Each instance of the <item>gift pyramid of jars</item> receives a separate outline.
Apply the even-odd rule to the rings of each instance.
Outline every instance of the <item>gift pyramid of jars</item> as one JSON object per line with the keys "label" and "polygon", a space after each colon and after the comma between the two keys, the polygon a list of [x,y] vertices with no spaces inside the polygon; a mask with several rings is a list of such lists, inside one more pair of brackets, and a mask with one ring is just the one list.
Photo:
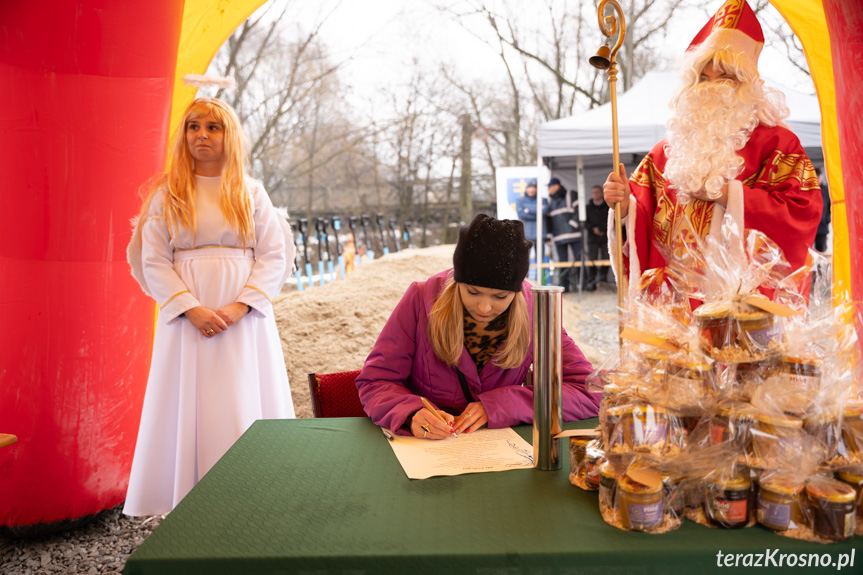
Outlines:
{"label": "gift pyramid of jars", "polygon": [[858,514],[863,486],[863,409],[857,329],[860,324],[855,306],[832,296],[828,261],[814,251],[806,267],[792,271],[777,245],[762,233],[750,230],[742,232],[726,217],[719,234],[702,239],[683,230],[669,246],[659,246],[668,266],[647,271],[629,295],[622,318],[621,349],[589,377],[589,387],[603,394],[596,436],[570,437],[571,482],[582,489],[598,491],[600,511],[606,522],[621,529],[651,533],[667,533],[686,519],[715,528],[738,529],[759,525],[780,535],[824,543],[847,540],[863,530]]}

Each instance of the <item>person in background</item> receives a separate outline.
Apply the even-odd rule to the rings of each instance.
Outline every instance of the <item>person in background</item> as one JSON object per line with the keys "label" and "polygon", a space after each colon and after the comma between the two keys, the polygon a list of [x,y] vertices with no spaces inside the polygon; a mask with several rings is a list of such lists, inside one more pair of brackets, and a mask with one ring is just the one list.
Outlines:
{"label": "person in background", "polygon": [[[603,186],[606,202],[611,206],[620,201],[624,227],[624,270],[614,270],[628,275],[630,289],[635,289],[643,271],[667,265],[656,244],[667,246],[689,226],[701,237],[719,233],[726,212],[740,229],[758,229],[779,245],[793,270],[803,265],[814,239],[823,207],[816,172],[796,136],[781,122],[788,114],[782,94],[764,87],[756,65],[764,40],[759,22],[747,2],[728,0],[692,41],[683,64],[683,86],[673,98],[666,139],[657,144],[628,179],[611,172]],[[610,233],[610,253],[618,239]]]}
{"label": "person in background", "polygon": [[821,253],[826,253],[828,249],[827,239],[829,234],[831,218],[831,203],[829,191],[826,178],[819,167],[815,167],[815,171],[818,176],[823,205],[820,221],[817,228],[814,245],[815,250]]}
{"label": "person in background", "polygon": [[[516,210],[518,218],[524,223],[524,233],[526,238],[536,246],[537,238],[537,186],[536,181],[529,181],[526,186],[524,195],[516,199]],[[542,198],[542,215],[546,216],[548,212],[548,204],[547,199]],[[531,257],[535,260],[535,251],[532,249]],[[547,225],[544,225],[544,234],[547,235]],[[531,279],[535,279],[536,275],[531,275]]]}
{"label": "person in background", "polygon": [[356,248],[353,237],[348,237],[348,238],[343,249],[343,259],[345,267],[345,272],[346,276],[351,274],[354,270],[356,259]]}
{"label": "person in background", "polygon": [[[537,223],[537,185],[535,181],[529,181],[525,188],[525,194],[516,200],[516,210],[518,217],[524,224],[524,234],[527,240],[535,244],[537,239],[536,237]],[[547,215],[548,209],[548,203],[546,199],[542,199],[542,206],[543,216]]]}
{"label": "person in background", "polygon": [[159,306],[150,370],[125,504],[123,512],[132,516],[165,514],[171,511],[252,423],[259,419],[294,418],[294,409],[272,303],[287,278],[294,259],[294,245],[287,222],[281,220],[262,185],[246,175],[245,137],[234,109],[219,99],[198,98],[189,105],[175,134],[166,172],[144,187],[148,192],[128,249],[133,276]]}
{"label": "person in background", "polygon": [[[602,186],[592,186],[591,193],[591,201],[586,204],[586,221],[588,233],[588,259],[592,261],[609,259],[607,231],[609,206],[604,201]],[[588,282],[584,289],[588,291],[594,291],[600,282],[606,280],[609,268],[605,266],[588,266],[586,271]]]}
{"label": "person in background", "polygon": [[[529,265],[530,242],[525,239],[521,220],[499,220],[480,213],[469,226],[461,229],[453,257],[453,268],[411,284],[383,328],[356,381],[361,402],[374,423],[400,434],[438,440],[485,426],[497,428],[533,423],[533,386],[523,385],[533,364],[532,299],[529,282],[524,281]],[[584,382],[592,367],[564,329],[561,334],[563,420],[570,421],[596,416],[601,395],[587,392]],[[421,396],[428,399],[445,423],[422,404]]]}
{"label": "person in background", "polygon": [[[578,218],[578,195],[576,190],[566,190],[561,184],[558,178],[552,177],[548,183],[549,199],[548,217],[549,221],[549,229],[557,254],[557,261],[561,263],[573,262],[581,259],[582,232]],[[562,286],[567,292],[570,288],[570,279],[573,275],[571,267],[562,267],[556,271],[556,284]]]}

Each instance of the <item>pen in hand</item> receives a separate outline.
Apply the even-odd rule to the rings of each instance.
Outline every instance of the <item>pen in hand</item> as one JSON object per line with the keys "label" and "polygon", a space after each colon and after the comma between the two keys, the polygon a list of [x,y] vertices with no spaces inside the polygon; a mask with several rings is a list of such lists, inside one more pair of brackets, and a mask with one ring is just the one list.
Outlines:
{"label": "pen in hand", "polygon": [[[451,428],[452,428],[451,424],[439,413],[425,397],[419,396],[424,406],[438,419]],[[453,431],[452,434],[455,438],[459,435]]]}

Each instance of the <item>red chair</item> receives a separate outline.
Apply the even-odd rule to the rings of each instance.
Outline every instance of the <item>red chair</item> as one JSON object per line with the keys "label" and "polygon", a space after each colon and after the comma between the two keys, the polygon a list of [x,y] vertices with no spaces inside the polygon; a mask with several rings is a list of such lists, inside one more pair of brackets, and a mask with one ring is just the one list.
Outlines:
{"label": "red chair", "polygon": [[355,380],[361,370],[321,374],[312,373],[308,375],[309,387],[312,405],[315,418],[346,417],[368,417],[361,404],[355,384]]}

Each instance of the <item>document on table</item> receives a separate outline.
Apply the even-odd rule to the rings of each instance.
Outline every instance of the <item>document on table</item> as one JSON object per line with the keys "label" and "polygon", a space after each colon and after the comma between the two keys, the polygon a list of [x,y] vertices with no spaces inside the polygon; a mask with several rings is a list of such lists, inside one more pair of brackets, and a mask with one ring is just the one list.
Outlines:
{"label": "document on table", "polygon": [[533,468],[534,464],[532,446],[523,439],[511,428],[495,429],[484,428],[470,433],[463,433],[458,436],[441,440],[432,440],[392,434],[387,429],[383,432],[394,438],[388,441],[409,479],[423,479],[435,476],[452,476],[461,474]]}

